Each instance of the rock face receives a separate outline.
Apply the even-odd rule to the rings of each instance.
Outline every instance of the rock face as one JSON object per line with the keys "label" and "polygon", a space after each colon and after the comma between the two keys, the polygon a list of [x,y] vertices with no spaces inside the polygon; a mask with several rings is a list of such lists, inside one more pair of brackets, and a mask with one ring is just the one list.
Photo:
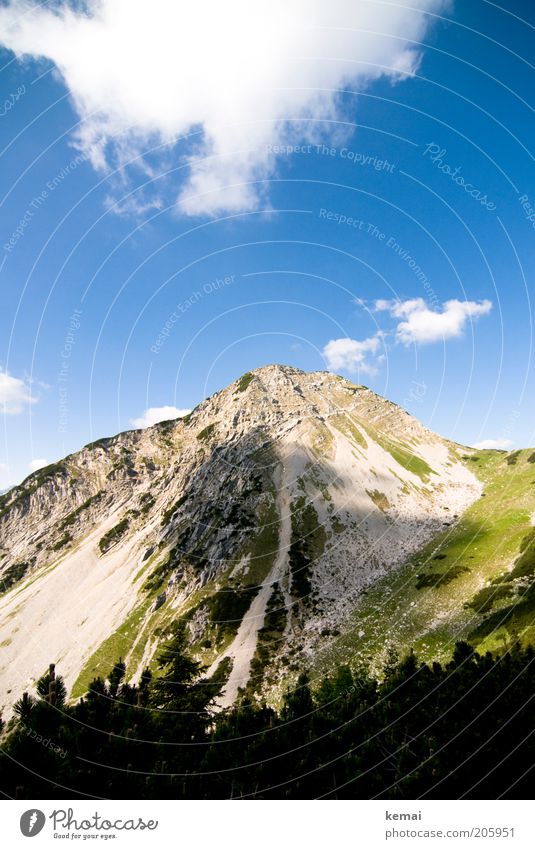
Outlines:
{"label": "rock face", "polygon": [[247,685],[252,693],[276,688],[286,673],[344,623],[359,594],[451,523],[481,492],[481,484],[462,462],[457,446],[428,431],[406,412],[363,387],[327,372],[305,373],[295,368],[273,365],[256,370],[200,404],[188,417],[99,441],[35,474],[0,498],[0,686],[0,704],[6,708],[54,661],[73,696],[81,695],[94,675],[105,675],[121,655],[133,680],[151,662],[166,628],[177,618],[185,618],[193,652],[214,672],[224,658],[230,673],[221,704],[231,703],[239,688]]}

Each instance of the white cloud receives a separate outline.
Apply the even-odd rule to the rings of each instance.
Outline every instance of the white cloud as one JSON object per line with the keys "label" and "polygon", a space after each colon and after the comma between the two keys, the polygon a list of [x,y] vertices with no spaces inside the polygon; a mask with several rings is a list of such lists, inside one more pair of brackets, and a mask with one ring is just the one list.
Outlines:
{"label": "white cloud", "polygon": [[141,417],[132,419],[129,422],[136,428],[145,428],[160,422],[173,419],[180,418],[191,412],[191,409],[181,409],[174,406],[164,406],[160,407],[154,407],[146,409]]}
{"label": "white cloud", "polygon": [[342,114],[334,90],[347,86],[358,89],[383,76],[394,82],[414,73],[420,62],[420,51],[413,46],[424,36],[435,14],[450,5],[450,0],[414,0],[409,4],[374,3],[367,0],[274,0],[262,4],[244,0],[207,0],[197,3],[180,3],[175,0],[91,0],[54,3],[52,8],[25,0],[12,0],[0,8],[0,41],[20,56],[46,57],[56,65],[65,81],[82,121],[76,141],[98,169],[106,169],[156,145],[170,146],[187,133],[198,133],[180,147],[189,174],[178,201],[182,211],[188,214],[211,214],[254,207],[259,203],[258,188],[245,183],[273,175],[276,157],[268,146],[318,138],[318,123]]}
{"label": "white cloud", "polygon": [[416,298],[405,301],[394,301],[379,300],[375,302],[375,311],[388,311],[393,318],[404,319],[397,324],[396,331],[396,337],[398,341],[406,345],[414,343],[427,344],[461,336],[468,321],[487,314],[492,310],[492,301],[484,300],[480,302],[468,301],[461,301],[454,299],[444,302],[439,310],[430,309],[423,298]]}
{"label": "white cloud", "polygon": [[31,472],[34,472],[49,465],[50,461],[44,458],[38,458],[32,460],[29,464],[29,468]]}
{"label": "white cloud", "polygon": [[364,340],[355,340],[347,337],[329,341],[323,349],[323,355],[329,369],[336,371],[341,369],[353,372],[359,371],[372,374],[376,371],[375,365],[367,360],[370,354],[374,355],[378,351],[381,339],[381,333]]}
{"label": "white cloud", "polygon": [[28,405],[35,403],[36,399],[32,396],[29,388],[25,381],[15,377],[0,369],[0,413],[14,415],[22,413]]}
{"label": "white cloud", "polygon": [[486,439],[474,444],[473,448],[480,449],[499,449],[504,450],[510,448],[513,444],[512,440],[508,439]]}

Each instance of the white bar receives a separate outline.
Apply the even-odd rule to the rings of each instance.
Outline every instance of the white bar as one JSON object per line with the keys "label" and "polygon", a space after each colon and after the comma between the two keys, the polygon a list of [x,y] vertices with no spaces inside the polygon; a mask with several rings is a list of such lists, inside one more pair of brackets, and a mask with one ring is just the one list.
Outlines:
{"label": "white bar", "polygon": [[[437,847],[510,847],[514,849],[532,849],[535,845],[532,803],[523,801],[424,801],[418,802],[344,801],[83,801],[38,801],[34,802],[4,801],[0,806],[2,847],[82,845],[157,847],[161,849],[184,847],[195,849],[311,849],[374,849],[378,847]],[[20,818],[24,814],[26,826],[34,809],[43,813],[46,820],[33,845],[21,831]],[[154,828],[124,830],[119,827],[128,819],[138,824],[139,819],[158,822]],[[96,813],[101,826],[106,819],[118,826],[109,831],[81,824],[83,820],[92,821]],[[66,828],[69,808],[76,823]],[[468,831],[466,836],[447,836],[448,832]],[[43,818],[38,814],[33,820],[38,824]],[[509,830],[500,835],[491,829]],[[394,831],[405,836],[393,837]],[[444,836],[429,836],[433,832]]]}

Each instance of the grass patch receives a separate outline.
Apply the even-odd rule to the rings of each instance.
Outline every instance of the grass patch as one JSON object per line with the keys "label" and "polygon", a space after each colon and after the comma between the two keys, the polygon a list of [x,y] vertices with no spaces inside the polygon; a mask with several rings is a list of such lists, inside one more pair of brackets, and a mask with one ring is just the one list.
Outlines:
{"label": "grass patch", "polygon": [[214,432],[215,428],[215,423],[212,423],[203,429],[198,433],[196,438],[201,441],[206,441],[210,439]]}
{"label": "grass patch", "polygon": [[383,512],[389,509],[390,504],[386,495],[378,490],[371,490],[373,491],[366,490],[367,494],[376,506]]}
{"label": "grass patch", "polygon": [[320,423],[315,423],[311,431],[311,448],[315,456],[319,458],[334,458],[335,453],[334,448],[334,437],[330,430],[324,425]]}
{"label": "grass patch", "polygon": [[241,392],[245,391],[253,380],[255,376],[252,372],[248,372],[243,375],[240,378],[237,382],[237,387],[235,393]]}
{"label": "grass patch", "polygon": [[382,433],[376,432],[374,434],[375,440],[386,452],[390,454],[399,465],[421,478],[422,482],[427,483],[431,474],[436,474],[425,460],[412,452],[405,446],[391,440]]}
{"label": "grass patch", "polygon": [[522,539],[519,547],[520,555],[516,561],[512,570],[509,576],[510,580],[523,577],[533,577],[535,574],[535,527]]}
{"label": "grass patch", "polygon": [[72,688],[70,698],[74,700],[79,698],[86,693],[91,682],[97,675],[105,679],[114,665],[120,657],[125,658],[135,642],[150,604],[152,600],[146,600],[137,606],[118,629],[106,639],[88,660],[82,669]]}
{"label": "grass patch", "polygon": [[350,418],[347,414],[341,414],[339,415],[331,416],[329,420],[333,425],[339,431],[362,448],[367,449],[368,443],[359,429]]}

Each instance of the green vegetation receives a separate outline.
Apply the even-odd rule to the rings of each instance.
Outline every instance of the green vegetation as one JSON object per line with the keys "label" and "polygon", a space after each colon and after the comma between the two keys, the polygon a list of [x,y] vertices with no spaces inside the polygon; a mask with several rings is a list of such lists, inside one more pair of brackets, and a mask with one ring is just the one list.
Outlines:
{"label": "green vegetation", "polygon": [[184,494],[168,508],[166,509],[162,515],[161,524],[163,528],[168,525],[172,517],[182,504],[186,501],[187,496],[188,495]]}
{"label": "green vegetation", "polygon": [[215,430],[215,423],[211,423],[197,434],[197,439],[201,441],[206,441],[210,439],[213,434]]}
{"label": "green vegetation", "polygon": [[143,589],[147,592],[152,592],[162,587],[165,581],[173,570],[178,566],[180,558],[183,552],[179,543],[172,548],[167,557],[163,560],[158,565],[153,571],[144,584]]}
{"label": "green vegetation", "polygon": [[517,451],[509,453],[506,457],[506,461],[508,465],[516,465],[516,464],[518,460],[521,455],[521,451],[517,449]]}
{"label": "green vegetation", "polygon": [[259,512],[257,521],[258,525],[252,537],[246,544],[243,554],[250,554],[249,568],[247,574],[247,583],[252,586],[258,586],[264,580],[273,564],[278,549],[279,533],[279,518],[273,495],[269,503],[263,505]]}
{"label": "green vegetation", "polygon": [[233,637],[258,591],[257,587],[246,586],[241,588],[228,587],[217,592],[208,598],[205,603],[208,609],[210,622],[216,629],[219,640],[224,639],[227,634]]}
{"label": "green vegetation", "polygon": [[428,482],[430,474],[434,474],[433,470],[425,460],[398,444],[386,441],[383,437],[383,447],[388,451],[398,464],[414,474],[420,477],[423,482]]}
{"label": "green vegetation", "polygon": [[470,571],[468,567],[457,563],[444,572],[435,572],[421,573],[416,576],[416,589],[420,589],[432,587],[435,588],[448,585],[449,584],[463,574]]}
{"label": "green vegetation", "polygon": [[119,541],[126,532],[129,526],[129,520],[126,516],[116,525],[107,532],[99,541],[99,546],[101,553],[105,553],[114,545]]}
{"label": "green vegetation", "polygon": [[488,613],[492,608],[496,602],[509,597],[513,594],[513,587],[509,584],[502,583],[494,584],[495,583],[483,588],[476,593],[470,601],[466,603],[466,607],[473,610],[479,614]]}
{"label": "green vegetation", "polygon": [[58,475],[67,476],[68,470],[64,461],[51,464],[31,474],[17,487],[8,492],[0,504],[0,519],[9,513],[14,508],[21,505],[44,484],[52,480]]}
{"label": "green vegetation", "polygon": [[144,516],[148,514],[154,505],[155,501],[154,497],[149,493],[144,493],[140,500],[140,514]]}
{"label": "green vegetation", "polygon": [[292,537],[289,554],[290,576],[290,589],[294,597],[303,600],[311,596],[312,588],[310,580],[313,562],[323,554],[327,537],[324,527],[319,523],[316,511],[312,504],[303,495],[292,504]]}
{"label": "green vegetation", "polygon": [[90,497],[77,508],[66,516],[61,522],[58,529],[62,530],[74,524],[77,518],[90,507],[101,499],[104,494],[102,490]]}
{"label": "green vegetation", "polygon": [[367,494],[378,508],[383,511],[388,510],[390,506],[390,504],[386,495],[378,490],[374,490],[372,491],[366,490]]}
{"label": "green vegetation", "polygon": [[[72,698],[77,699],[83,696],[88,690],[93,679],[96,675],[105,675],[117,657],[126,657],[131,651],[138,636],[144,620],[151,603],[151,599],[146,599],[137,605],[117,630],[106,639],[87,661],[81,670],[72,688]],[[136,668],[133,661],[132,668]]]}
{"label": "green vegetation", "polygon": [[13,585],[21,580],[27,572],[30,567],[29,562],[21,562],[12,565],[7,568],[0,577],[0,593],[4,593],[11,589]]}
{"label": "green vegetation", "polygon": [[312,451],[317,458],[322,459],[329,458],[334,459],[335,452],[334,450],[335,444],[333,434],[326,425],[310,420],[309,424],[311,428],[310,438]]}
{"label": "green vegetation", "polygon": [[263,626],[259,630],[257,636],[257,646],[251,663],[250,678],[247,689],[252,693],[258,693],[263,682],[274,685],[275,680],[270,670],[270,664],[279,651],[284,638],[284,632],[287,622],[287,614],[284,597],[278,584],[274,583],[272,593],[267,604]]}
{"label": "green vegetation", "polygon": [[427,483],[430,479],[430,475],[435,474],[434,471],[425,460],[413,452],[406,445],[391,439],[385,434],[374,429],[368,425],[368,430],[370,434],[375,440],[386,452],[390,454],[399,465],[421,478],[422,482]]}
{"label": "green vegetation", "polygon": [[106,449],[111,442],[111,438],[100,438],[84,446],[84,450],[93,450],[99,448]]}
{"label": "green vegetation", "polygon": [[[496,577],[489,586],[484,588],[467,605],[481,613],[489,613],[473,632],[474,639],[493,636],[493,642],[497,641],[496,636],[505,641],[521,633],[524,640],[531,642],[535,637],[535,528],[532,528],[523,538],[519,547],[519,555],[516,559],[512,569]],[[491,613],[495,603],[502,600],[512,602]]]}
{"label": "green vegetation", "polygon": [[55,552],[60,550],[70,543],[74,539],[70,533],[65,533],[56,543],[52,545],[51,550]]}
{"label": "green vegetation", "polygon": [[[533,451],[521,451],[514,465],[507,463],[506,454],[498,451],[479,451],[466,463],[484,484],[484,496],[473,503],[454,525],[455,517],[451,517],[451,524],[399,570],[384,577],[366,591],[355,607],[350,630],[317,654],[313,666],[320,672],[355,658],[370,661],[376,670],[386,657],[387,646],[385,632],[401,654],[413,648],[426,660],[448,657],[455,639],[462,637],[474,641],[480,650],[503,648],[504,641],[510,640],[516,628],[523,643],[535,642],[535,631],[529,619],[529,598],[521,584],[532,579],[519,577],[521,571],[530,569],[531,545],[526,539],[533,532],[531,517],[535,511],[535,476],[533,464],[528,461]],[[523,607],[507,613],[504,622],[500,625],[499,611],[516,599],[519,603],[523,598]],[[477,627],[490,610],[496,619],[482,630]],[[527,557],[516,562],[509,573],[510,564],[522,555],[521,544]]]}
{"label": "green vegetation", "polygon": [[535,527],[521,540],[519,549],[520,555],[516,561],[512,570],[509,576],[509,580],[525,577],[534,577],[535,573]]}
{"label": "green vegetation", "polygon": [[368,447],[368,443],[359,429],[352,420],[348,413],[331,416],[329,421],[338,430],[361,447],[365,449]]}
{"label": "green vegetation", "polygon": [[250,372],[248,372],[241,376],[237,383],[237,387],[234,393],[244,392],[248,387],[254,378],[256,376]]}
{"label": "green vegetation", "polygon": [[14,716],[5,731],[0,762],[0,781],[5,796],[20,799],[49,799],[52,788],[64,798],[99,797],[145,799],[224,799],[233,798],[282,799],[388,799],[392,800],[530,798],[535,750],[532,703],[535,686],[535,651],[512,642],[505,652],[478,654],[465,642],[458,642],[448,663],[425,664],[412,652],[400,660],[393,653],[377,678],[363,666],[343,665],[311,684],[308,675],[302,671],[275,711],[246,692],[231,709],[214,714],[213,705],[231,668],[227,660],[209,680],[200,664],[189,656],[184,625],[176,622],[166,625],[154,670],[144,668],[137,684],[126,683],[135,670],[120,656],[90,682],[84,695],[76,704],[68,704],[62,676],[46,674],[37,683],[35,694],[26,694],[14,704]]}

